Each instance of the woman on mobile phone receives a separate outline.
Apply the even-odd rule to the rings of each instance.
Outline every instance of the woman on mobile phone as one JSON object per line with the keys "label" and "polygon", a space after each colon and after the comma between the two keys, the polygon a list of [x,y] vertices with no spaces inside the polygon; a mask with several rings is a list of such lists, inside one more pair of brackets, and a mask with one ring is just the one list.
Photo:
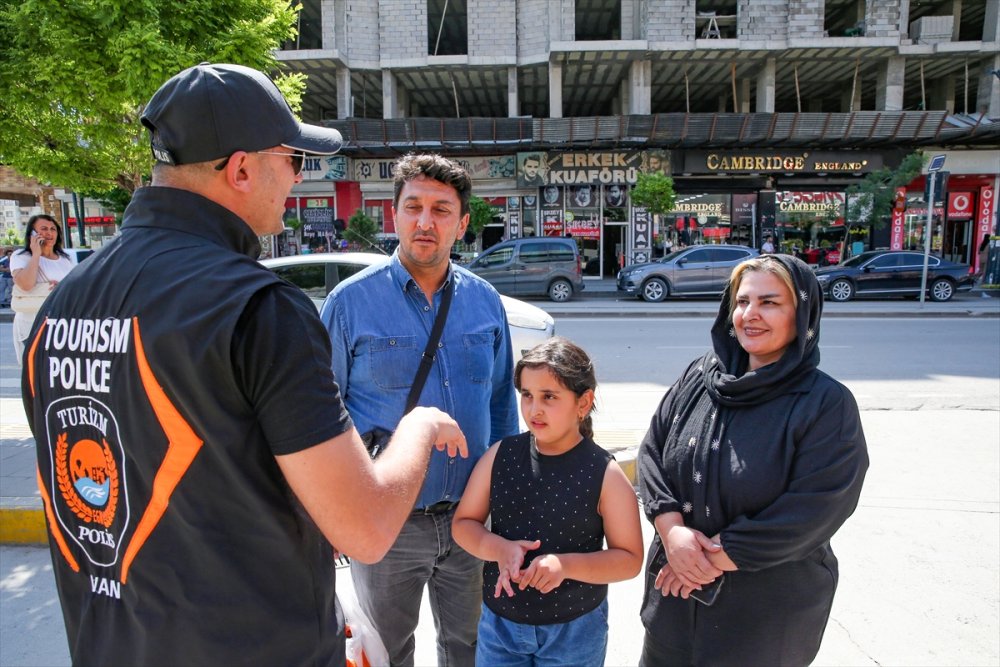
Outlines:
{"label": "woman on mobile phone", "polygon": [[26,227],[24,248],[14,253],[10,259],[10,267],[14,285],[11,306],[15,313],[13,324],[13,339],[16,359],[20,366],[25,343],[37,313],[48,294],[73,269],[73,263],[63,250],[60,226],[53,217],[45,214],[31,216]]}
{"label": "woman on mobile phone", "polygon": [[822,292],[809,266],[792,256],[775,254],[751,259],[734,268],[712,330],[713,349],[693,362],[663,398],[639,451],[638,472],[644,511],[657,530],[649,552],[642,620],[646,629],[641,665],[807,665],[815,658],[830,612],[839,570],[829,540],[857,506],[869,460],[857,404],[849,390],[818,369]]}

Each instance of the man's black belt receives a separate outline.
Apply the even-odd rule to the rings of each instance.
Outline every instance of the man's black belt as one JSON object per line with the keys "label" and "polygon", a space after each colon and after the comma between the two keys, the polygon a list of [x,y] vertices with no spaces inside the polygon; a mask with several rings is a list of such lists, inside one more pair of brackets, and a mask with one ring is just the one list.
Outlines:
{"label": "man's black belt", "polygon": [[458,504],[458,502],[446,501],[441,501],[422,508],[415,509],[413,513],[420,515],[434,515],[448,512],[455,508]]}

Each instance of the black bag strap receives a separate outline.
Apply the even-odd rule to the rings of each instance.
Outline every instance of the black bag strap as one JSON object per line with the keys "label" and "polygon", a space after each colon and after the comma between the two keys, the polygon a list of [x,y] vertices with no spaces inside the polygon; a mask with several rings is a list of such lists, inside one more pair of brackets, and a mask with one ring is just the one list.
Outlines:
{"label": "black bag strap", "polygon": [[422,355],[419,367],[407,398],[404,415],[409,413],[416,405],[436,356],[437,349],[448,314],[454,289],[454,276],[452,276],[447,285],[442,297],[441,305],[435,319],[428,343]]}

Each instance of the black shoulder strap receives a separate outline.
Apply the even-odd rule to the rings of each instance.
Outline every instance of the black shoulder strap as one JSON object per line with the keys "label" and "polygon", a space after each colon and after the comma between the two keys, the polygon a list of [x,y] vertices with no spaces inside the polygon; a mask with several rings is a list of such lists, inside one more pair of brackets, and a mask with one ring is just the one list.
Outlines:
{"label": "black shoulder strap", "polygon": [[404,415],[410,412],[416,405],[436,356],[437,349],[448,314],[454,289],[454,275],[452,275],[442,296],[442,302],[434,323],[427,345],[422,355],[419,367],[407,398]]}

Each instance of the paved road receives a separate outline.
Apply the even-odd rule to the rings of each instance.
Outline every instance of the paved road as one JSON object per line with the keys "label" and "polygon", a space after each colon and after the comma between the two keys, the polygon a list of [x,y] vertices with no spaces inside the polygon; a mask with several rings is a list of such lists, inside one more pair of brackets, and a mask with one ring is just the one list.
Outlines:
{"label": "paved road", "polygon": [[[898,319],[881,321],[866,319],[825,320],[823,332],[824,366],[849,385],[861,404],[872,464],[859,508],[833,542],[841,561],[841,584],[817,665],[1000,665],[1000,454],[1000,319]],[[707,318],[588,319],[578,313],[557,316],[557,330],[581,342],[594,355],[601,380],[601,410],[595,421],[601,441],[621,432],[628,441],[640,434],[658,398],[687,361],[703,349]],[[0,665],[67,665],[68,657],[46,549],[2,546],[0,550]],[[642,633],[637,614],[642,594],[642,580],[612,585],[608,665],[636,665]],[[421,666],[434,663],[433,631],[427,610],[418,631],[417,660]],[[0,397],[15,388],[5,363],[0,363]],[[627,454],[629,444],[608,442]],[[0,399],[6,423],[9,403]],[[349,576],[340,576],[340,585],[349,586]],[[0,324],[0,338],[10,333]]]}

